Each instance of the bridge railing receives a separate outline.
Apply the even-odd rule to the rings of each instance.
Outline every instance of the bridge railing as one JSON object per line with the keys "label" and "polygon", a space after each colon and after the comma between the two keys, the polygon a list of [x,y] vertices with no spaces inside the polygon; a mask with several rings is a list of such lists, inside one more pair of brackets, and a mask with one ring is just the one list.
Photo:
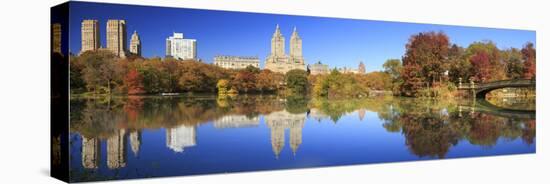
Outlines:
{"label": "bridge railing", "polygon": [[459,85],[459,89],[472,89],[489,88],[503,86],[521,86],[526,85],[524,86],[531,85],[536,85],[536,81],[535,80],[525,79],[518,79],[516,80],[508,80],[494,81],[485,83],[467,84],[463,84]]}

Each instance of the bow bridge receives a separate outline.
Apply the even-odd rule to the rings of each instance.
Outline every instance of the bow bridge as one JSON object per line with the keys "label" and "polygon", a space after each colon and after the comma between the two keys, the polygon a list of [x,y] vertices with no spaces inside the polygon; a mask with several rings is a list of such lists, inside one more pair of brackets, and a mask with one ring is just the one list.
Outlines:
{"label": "bow bridge", "polygon": [[460,90],[471,90],[477,99],[478,98],[485,98],[486,94],[493,90],[505,88],[519,88],[536,87],[536,82],[533,78],[533,80],[527,79],[516,79],[514,80],[506,80],[496,81],[484,83],[477,83],[477,84],[472,81],[471,80],[469,84],[462,84],[461,80],[460,80],[458,88]]}

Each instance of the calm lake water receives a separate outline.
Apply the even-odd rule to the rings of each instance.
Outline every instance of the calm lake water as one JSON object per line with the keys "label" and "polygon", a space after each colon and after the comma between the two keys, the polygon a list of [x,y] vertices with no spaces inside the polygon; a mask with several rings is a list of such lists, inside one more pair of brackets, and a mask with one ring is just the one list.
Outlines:
{"label": "calm lake water", "polygon": [[302,97],[244,96],[232,98],[217,98],[213,96],[153,97],[133,97],[102,99],[71,99],[70,172],[72,181],[87,181],[217,173],[342,165],[453,158],[531,153],[536,151],[536,130],[535,113],[531,111],[502,110],[488,103],[469,101],[462,102],[425,100],[391,97],[383,97],[358,100],[330,100],[306,99]]}

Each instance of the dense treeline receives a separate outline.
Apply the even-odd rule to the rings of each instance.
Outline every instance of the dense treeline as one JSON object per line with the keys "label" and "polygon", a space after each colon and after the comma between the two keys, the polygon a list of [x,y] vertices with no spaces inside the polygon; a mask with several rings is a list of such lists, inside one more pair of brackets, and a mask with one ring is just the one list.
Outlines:
{"label": "dense treeline", "polygon": [[341,97],[348,97],[367,96],[370,90],[387,90],[392,88],[390,77],[386,72],[374,72],[366,74],[344,74],[335,70],[327,75],[309,75],[307,71],[301,70],[292,70],[283,75],[266,69],[262,70],[251,66],[241,70],[226,69],[193,60],[181,61],[169,58],[162,60],[158,58],[145,59],[137,57],[119,58],[107,51],[90,51],[71,58],[71,89],[72,93],[97,94],[126,94],[130,95],[167,93],[172,92],[200,92],[225,94],[244,93],[279,93],[305,95],[313,92],[316,96]]}
{"label": "dense treeline", "polygon": [[342,73],[336,70],[324,75],[309,75],[309,72],[301,70],[291,70],[285,75],[252,67],[240,70],[226,69],[193,60],[181,61],[169,58],[153,58],[147,59],[134,56],[123,59],[116,57],[108,51],[89,51],[71,58],[70,72],[71,82],[71,92],[75,93],[98,94],[155,94],[167,92],[201,92],[225,94],[250,93],[310,94],[316,97],[340,98],[345,97],[364,97],[383,92],[391,92],[395,95],[422,97],[449,97],[455,95],[456,86],[459,82],[468,83],[472,81],[477,83],[509,79],[534,79],[536,75],[536,51],[533,44],[528,42],[521,49],[513,48],[501,50],[491,41],[475,42],[464,48],[450,42],[450,38],[444,32],[423,32],[411,36],[408,42],[405,46],[406,50],[402,59],[389,59],[383,65],[384,70],[364,74]]}
{"label": "dense treeline", "polygon": [[[462,82],[466,83],[470,81],[479,82],[485,82],[510,79],[534,79],[536,74],[536,51],[532,43],[526,43],[522,49],[512,48],[503,50],[499,50],[494,42],[489,41],[475,42],[470,44],[466,49],[451,43],[449,38],[444,32],[424,32],[411,36],[406,46],[406,52],[402,59],[402,65],[397,69],[389,69],[393,73],[398,73],[397,80],[399,87],[398,91],[401,95],[408,96],[437,96],[438,94],[433,92],[445,88],[453,88],[462,78]],[[388,64],[389,68],[393,68],[394,65]]]}
{"label": "dense treeline", "polygon": [[162,60],[159,58],[146,59],[137,57],[130,57],[123,59],[116,57],[108,51],[89,51],[72,58],[70,67],[71,77],[71,92],[76,93],[107,94],[156,94],[164,92],[217,92],[217,85],[220,80],[225,80],[228,88],[233,89],[239,92],[275,92],[281,88],[284,83],[284,75],[265,70],[261,70],[251,67],[241,70],[235,70],[225,69],[212,65],[192,60],[182,61],[169,58]]}

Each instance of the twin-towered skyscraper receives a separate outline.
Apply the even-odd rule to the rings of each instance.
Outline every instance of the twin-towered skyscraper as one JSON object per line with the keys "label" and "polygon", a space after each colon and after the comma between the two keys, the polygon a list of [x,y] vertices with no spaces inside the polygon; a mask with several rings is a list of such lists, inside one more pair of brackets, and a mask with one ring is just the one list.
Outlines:
{"label": "twin-towered skyscraper", "polygon": [[[110,51],[118,57],[125,58],[129,53],[140,56],[141,54],[141,42],[136,32],[132,35],[132,39],[130,45],[130,49],[128,53],[127,44],[126,20],[117,20],[111,19],[107,21],[106,32],[107,32],[106,41],[106,50]],[[81,53],[88,51],[94,51],[100,49],[100,39],[99,22],[96,20],[83,20],[81,27]]]}
{"label": "twin-towered skyscraper", "polygon": [[276,29],[272,37],[271,42],[271,53],[267,58],[265,64],[265,68],[275,72],[283,73],[283,74],[291,70],[296,69],[306,70],[305,62],[302,53],[302,41],[298,34],[296,27],[294,29],[292,35],[290,39],[290,55],[285,55],[285,39],[282,34],[280,30],[279,25],[276,25]]}

